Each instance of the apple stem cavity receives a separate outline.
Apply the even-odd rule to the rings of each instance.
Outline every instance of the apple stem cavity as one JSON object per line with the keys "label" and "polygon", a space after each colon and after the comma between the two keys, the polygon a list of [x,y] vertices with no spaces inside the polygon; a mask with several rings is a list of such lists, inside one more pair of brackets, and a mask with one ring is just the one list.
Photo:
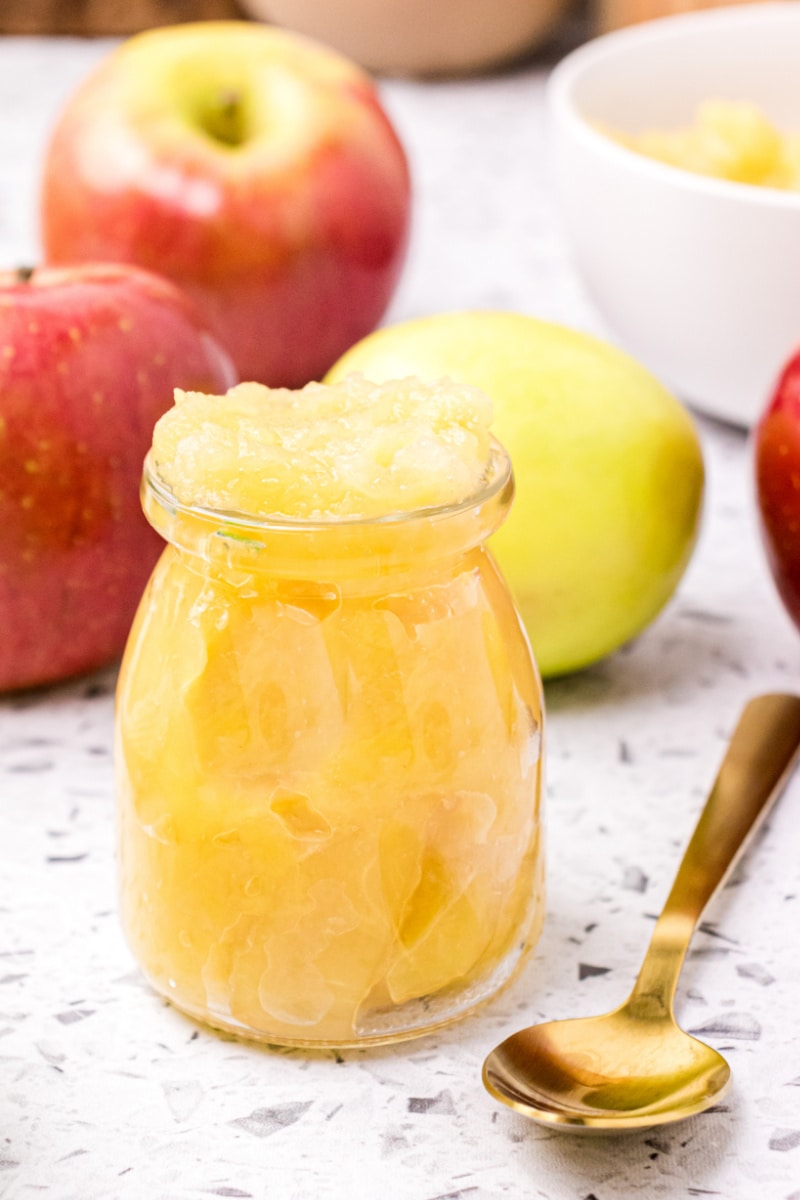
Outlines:
{"label": "apple stem cavity", "polygon": [[247,140],[247,116],[241,92],[231,88],[226,88],[218,93],[211,104],[206,106],[199,116],[201,126],[212,139],[232,147],[238,147]]}
{"label": "apple stem cavity", "polygon": [[27,283],[33,278],[36,268],[32,266],[21,266],[16,268],[15,275],[16,281],[22,284]]}

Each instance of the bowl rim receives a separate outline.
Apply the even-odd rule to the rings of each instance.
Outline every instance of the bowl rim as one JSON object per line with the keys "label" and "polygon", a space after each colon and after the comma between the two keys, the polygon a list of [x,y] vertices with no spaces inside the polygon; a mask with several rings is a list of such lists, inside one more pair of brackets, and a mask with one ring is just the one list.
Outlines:
{"label": "bowl rim", "polygon": [[552,125],[561,123],[587,151],[607,158],[621,169],[631,171],[666,187],[699,194],[748,207],[775,208],[800,211],[800,192],[708,176],[650,158],[617,142],[590,123],[574,102],[574,90],[586,71],[621,50],[656,42],[708,27],[734,27],[789,22],[800,27],[800,4],[795,0],[760,0],[753,2],[663,16],[597,36],[568,53],[552,70],[546,83],[546,101]]}

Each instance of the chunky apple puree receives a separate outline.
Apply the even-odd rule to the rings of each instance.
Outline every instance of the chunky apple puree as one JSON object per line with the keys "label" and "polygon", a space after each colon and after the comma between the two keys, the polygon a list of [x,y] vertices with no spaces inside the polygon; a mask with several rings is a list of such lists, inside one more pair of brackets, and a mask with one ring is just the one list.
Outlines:
{"label": "chunky apple puree", "polygon": [[722,100],[709,100],[698,107],[693,124],[685,128],[667,130],[653,129],[637,134],[613,133],[614,138],[629,148],[654,159],[696,173],[732,181],[787,190],[800,190],[800,134],[780,132],[760,109],[751,103]]}
{"label": "chunky apple puree", "polygon": [[543,913],[540,816],[542,702],[538,677],[513,604],[483,543],[509,509],[512,487],[507,455],[489,438],[490,403],[475,389],[410,381],[375,386],[355,377],[333,387],[314,385],[295,393],[242,384],[223,397],[178,394],[176,406],[158,423],[143,485],[144,510],[169,543],[142,600],[123,663],[117,701],[117,750],[123,919],[131,945],[152,983],[180,1007],[211,1023],[276,1043],[344,1045],[413,1035],[460,1016],[502,986],[538,934]]}
{"label": "chunky apple puree", "polygon": [[413,379],[375,385],[354,374],[334,387],[312,383],[299,392],[244,382],[221,397],[177,391],[176,404],[155,426],[152,455],[157,473],[183,503],[268,517],[314,518],[383,516],[387,513],[457,503],[478,488],[489,465],[491,402],[479,389],[447,382],[428,388]]}

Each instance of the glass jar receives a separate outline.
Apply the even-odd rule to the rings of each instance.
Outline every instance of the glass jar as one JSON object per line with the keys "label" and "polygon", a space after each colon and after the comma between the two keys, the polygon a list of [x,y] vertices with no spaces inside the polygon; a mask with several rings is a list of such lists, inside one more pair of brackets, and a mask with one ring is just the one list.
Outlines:
{"label": "glass jar", "polygon": [[482,491],[457,505],[374,519],[266,520],[181,505],[146,464],[141,495],[148,519],[169,543],[147,587],[129,638],[118,687],[116,748],[122,919],[130,946],[153,986],[182,1010],[215,1026],[275,1044],[341,1046],[386,1042],[427,1032],[466,1013],[505,984],[539,934],[543,917],[542,774],[542,691],[526,637],[506,587],[484,543],[510,508],[513,486],[508,456],[496,445]]}

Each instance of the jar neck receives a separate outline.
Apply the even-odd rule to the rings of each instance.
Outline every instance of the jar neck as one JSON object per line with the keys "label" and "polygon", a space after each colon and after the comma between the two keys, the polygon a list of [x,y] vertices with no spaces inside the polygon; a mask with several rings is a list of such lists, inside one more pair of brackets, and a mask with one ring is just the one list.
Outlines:
{"label": "jar neck", "polygon": [[457,504],[369,518],[330,518],[311,521],[298,519],[254,517],[243,513],[228,513],[180,503],[156,474],[149,457],[146,461],[141,486],[141,501],[147,519],[164,538],[183,553],[202,559],[212,571],[252,574],[261,572],[274,578],[322,582],[351,580],[359,583],[393,574],[417,574],[461,557],[483,543],[500,525],[510,509],[514,487],[510,461],[505,450],[495,441],[484,482],[476,492]]}

